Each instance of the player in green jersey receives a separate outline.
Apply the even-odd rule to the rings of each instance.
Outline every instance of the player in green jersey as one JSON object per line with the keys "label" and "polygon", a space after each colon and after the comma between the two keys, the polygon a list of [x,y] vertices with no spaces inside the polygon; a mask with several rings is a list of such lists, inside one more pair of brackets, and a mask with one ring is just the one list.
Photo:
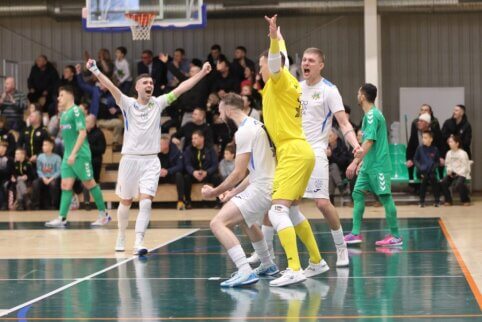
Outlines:
{"label": "player in green jersey", "polygon": [[60,228],[65,226],[67,222],[67,216],[73,194],[72,189],[76,178],[80,179],[93,197],[99,212],[98,219],[91,224],[94,226],[101,226],[107,224],[111,219],[106,210],[101,189],[97,184],[93,178],[93,173],[90,147],[86,139],[87,135],[86,131],[85,116],[82,110],[74,102],[74,97],[73,90],[70,86],[59,87],[58,104],[59,111],[63,112],[60,121],[60,128],[62,135],[64,146],[64,153],[61,168],[61,187],[62,191],[61,195],[60,212],[58,217],[46,223],[46,227]]}
{"label": "player in green jersey", "polygon": [[347,177],[351,179],[358,172],[356,183],[352,194],[354,202],[353,227],[351,233],[345,236],[345,240],[347,244],[357,244],[362,242],[362,238],[360,234],[360,228],[363,215],[365,208],[365,200],[364,193],[368,191],[372,192],[377,195],[385,210],[386,219],[390,229],[390,233],[382,240],[376,242],[376,246],[382,246],[389,247],[402,245],[403,241],[399,233],[397,219],[397,213],[391,192],[391,163],[389,153],[386,122],[382,113],[374,104],[377,94],[377,88],[371,84],[365,84],[358,90],[358,102],[365,114],[363,118],[362,125],[363,142],[362,143],[363,152],[361,156],[355,158],[347,170]]}

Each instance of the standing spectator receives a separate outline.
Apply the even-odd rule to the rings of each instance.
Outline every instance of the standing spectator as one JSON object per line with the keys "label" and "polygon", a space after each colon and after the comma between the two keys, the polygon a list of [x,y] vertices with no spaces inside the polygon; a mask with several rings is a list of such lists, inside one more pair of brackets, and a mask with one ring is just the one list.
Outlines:
{"label": "standing spectator", "polygon": [[183,151],[184,150],[191,145],[191,141],[192,136],[195,131],[201,131],[206,142],[206,145],[212,146],[213,142],[213,135],[211,127],[206,123],[206,112],[202,108],[198,107],[193,110],[192,116],[192,122],[187,122],[174,136],[173,141],[179,148],[182,144],[181,139],[184,139],[183,146]]}
{"label": "standing spectator", "polygon": [[224,158],[220,161],[219,166],[219,171],[222,179],[224,180],[233,172],[234,168],[235,148],[233,144],[229,144],[225,147],[224,152]]}
{"label": "standing spectator", "polygon": [[30,102],[34,103],[38,102],[42,107],[43,113],[51,109],[47,108],[54,102],[54,97],[59,80],[59,75],[52,63],[50,63],[45,55],[39,55],[37,58],[28,78],[28,85],[29,91],[28,98]]}
{"label": "standing spectator", "polygon": [[460,148],[462,141],[458,136],[449,136],[448,143],[451,149],[447,152],[446,159],[447,174],[442,181],[442,187],[445,199],[445,206],[451,206],[453,202],[452,196],[449,189],[451,185],[454,185],[455,189],[459,192],[461,201],[465,207],[470,205],[470,200],[469,191],[465,183],[465,180],[470,179],[470,161],[468,155],[464,150]]}
{"label": "standing spectator", "polygon": [[24,210],[29,208],[30,201],[27,197],[28,189],[32,182],[35,176],[35,174],[31,163],[26,160],[26,151],[22,148],[18,148],[15,152],[15,156],[14,171],[12,176],[10,180],[9,189],[9,193],[14,193],[17,205],[16,210]]}
{"label": "standing spectator", "polygon": [[115,54],[116,57],[114,71],[114,80],[118,87],[124,94],[128,95],[130,90],[132,86],[132,80],[129,63],[125,57],[127,53],[127,48],[121,46],[116,49]]}
{"label": "standing spectator", "polygon": [[240,80],[236,78],[230,70],[230,63],[224,55],[219,55],[218,62],[216,68],[217,72],[212,84],[211,92],[216,92],[221,99],[228,93],[231,92],[240,93]]}
{"label": "standing spectator", "polygon": [[215,44],[211,46],[210,52],[207,58],[207,60],[211,65],[213,70],[216,68],[218,61],[219,58],[222,53],[221,46],[217,44]]}
{"label": "standing spectator", "polygon": [[432,146],[433,138],[433,134],[427,130],[422,136],[422,145],[418,146],[413,160],[416,168],[421,179],[420,192],[420,201],[419,206],[424,208],[425,204],[426,190],[428,183],[432,186],[435,202],[434,206],[439,208],[440,200],[440,186],[437,178],[436,171],[440,161],[440,156],[439,151],[436,146]]}
{"label": "standing spectator", "polygon": [[260,111],[256,110],[253,106],[254,102],[254,100],[252,96],[247,96],[243,95],[242,98],[244,103],[243,110],[244,113],[258,121],[260,121],[261,115],[260,116]]}
{"label": "standing spectator", "polygon": [[38,158],[36,167],[37,173],[37,177],[33,182],[32,207],[34,210],[45,209],[57,209],[59,205],[60,195],[60,177],[61,157],[53,152],[54,146],[54,142],[51,138],[44,140],[42,148],[43,152]]}
{"label": "standing spectator", "polygon": [[[81,99],[82,93],[79,87],[76,76],[76,70],[74,66],[72,65],[68,65],[64,67],[62,77],[59,83],[59,87],[64,86],[69,86],[73,88],[75,101],[78,105],[80,103]],[[54,115],[58,111],[54,110],[56,111],[49,111],[50,116]],[[55,107],[56,109],[56,105],[54,105]]]}
{"label": "standing spectator", "polygon": [[[471,160],[471,149],[470,147],[472,139],[472,129],[466,115],[466,107],[463,105],[456,105],[453,112],[453,116],[445,121],[442,128],[443,143],[447,148],[447,139],[452,135],[457,136],[461,139],[461,144],[460,148],[465,151]],[[448,149],[446,148],[443,152],[444,152]]]}
{"label": "standing spectator", "polygon": [[137,75],[145,74],[149,74],[152,78],[154,82],[154,87],[153,96],[158,96],[162,94],[167,83],[167,66],[156,57],[154,58],[151,50],[144,50],[141,56],[141,60],[137,66]]}
{"label": "standing spectator", "polygon": [[0,210],[6,210],[8,205],[8,200],[6,191],[6,187],[13,174],[14,170],[14,163],[12,158],[7,155],[8,143],[4,141],[0,141]]}
{"label": "standing spectator", "polygon": [[329,197],[332,204],[334,203],[334,194],[337,187],[341,195],[343,194],[347,186],[344,180],[346,171],[349,165],[353,160],[353,155],[348,149],[346,145],[343,141],[338,135],[336,130],[332,128],[329,134],[328,141],[328,145],[326,153],[328,158],[329,164]]}
{"label": "standing spectator", "polygon": [[[245,47],[243,46],[238,46],[235,50],[234,54],[234,58],[232,64],[232,71],[234,76],[238,78],[240,82],[244,80],[245,78],[245,69],[247,66],[254,75],[255,71],[255,63],[251,60],[246,57],[247,51]],[[251,86],[253,83],[252,81]]]}
{"label": "standing spectator", "polygon": [[184,195],[183,161],[183,157],[181,151],[177,148],[175,144],[171,143],[169,135],[163,134],[161,137],[161,150],[158,155],[160,160],[161,166],[160,176],[159,180],[159,184],[172,183],[176,184],[177,193],[178,197],[177,208],[179,210],[185,210]]}
{"label": "standing spectator", "polygon": [[42,124],[42,117],[41,112],[37,111],[33,111],[29,116],[29,120],[31,125],[27,128],[24,131],[20,136],[18,144],[18,147],[22,147],[25,151],[30,163],[35,164],[36,160],[38,156],[42,151],[43,141],[48,138],[49,138],[49,134],[46,128]]}
{"label": "standing spectator", "polygon": [[[217,187],[221,182],[218,172],[218,157],[216,152],[213,147],[211,147],[205,144],[205,137],[202,131],[197,130],[192,133],[192,145],[184,151],[184,165],[186,172],[184,176],[184,185],[185,189],[184,193],[186,205],[186,209],[191,209],[191,192],[193,181],[197,183],[210,183]],[[217,205],[219,207],[219,201]]]}
{"label": "standing spectator", "polygon": [[113,79],[114,68],[114,64],[112,60],[111,55],[109,50],[105,48],[101,48],[98,53],[98,60],[97,58],[98,66],[99,70],[106,75],[109,79]]}
{"label": "standing spectator", "polygon": [[4,92],[0,96],[0,109],[1,113],[6,119],[7,124],[8,128],[20,132],[23,130],[24,126],[24,120],[23,122],[24,112],[27,107],[27,98],[24,93],[17,90],[15,80],[13,77],[6,77],[4,84]]}
{"label": "standing spectator", "polygon": [[15,137],[9,129],[8,126],[6,119],[4,116],[0,116],[0,141],[2,142],[6,142],[8,145],[6,155],[11,158],[13,159],[15,154],[16,142]]}

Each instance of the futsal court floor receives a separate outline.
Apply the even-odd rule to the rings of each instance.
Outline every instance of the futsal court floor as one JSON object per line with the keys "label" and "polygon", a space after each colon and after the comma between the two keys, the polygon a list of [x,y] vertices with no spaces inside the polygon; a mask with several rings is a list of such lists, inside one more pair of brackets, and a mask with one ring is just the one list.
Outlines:
{"label": "futsal court floor", "polygon": [[[112,222],[107,228],[91,229],[88,222],[96,217],[96,212],[77,211],[72,213],[69,229],[55,230],[43,228],[43,222],[52,217],[52,212],[21,212],[0,214],[0,320],[35,321],[178,321],[316,321],[320,320],[389,321],[482,321],[482,240],[482,202],[477,200],[472,207],[426,208],[411,206],[398,206],[401,232],[405,242],[403,247],[390,250],[375,247],[373,243],[387,232],[382,208],[369,207],[361,230],[366,242],[359,247],[350,248],[350,267],[341,269],[335,267],[336,255],[329,228],[309,201],[302,204],[302,210],[310,218],[323,256],[331,267],[329,272],[298,285],[282,288],[269,288],[269,279],[263,278],[254,286],[237,289],[221,289],[218,284],[235,270],[225,252],[209,230],[209,220],[216,210],[203,209],[180,212],[172,210],[154,210],[145,245],[154,250],[148,257],[141,259],[131,255],[132,249],[128,247],[126,254],[113,252],[116,235],[116,222]],[[339,208],[344,230],[351,228],[351,208]],[[277,262],[281,269],[287,265],[277,237],[275,244]],[[135,211],[131,211],[128,246],[133,246]],[[239,232],[244,249],[251,251],[248,239]],[[307,253],[300,244],[302,263],[308,263]]]}

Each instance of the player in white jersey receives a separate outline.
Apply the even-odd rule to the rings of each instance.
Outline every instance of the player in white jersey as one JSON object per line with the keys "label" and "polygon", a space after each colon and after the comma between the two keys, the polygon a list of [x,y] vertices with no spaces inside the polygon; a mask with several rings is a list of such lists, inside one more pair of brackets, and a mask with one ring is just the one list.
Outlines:
{"label": "player in white jersey", "polygon": [[104,75],[97,68],[95,60],[89,60],[86,66],[111,93],[122,112],[124,119],[124,138],[122,152],[122,156],[119,167],[118,178],[116,193],[121,199],[117,213],[118,217],[118,235],[115,251],[125,251],[125,232],[128,224],[130,208],[134,197],[139,196],[139,211],[135,227],[136,237],[133,254],[144,255],[149,251],[143,245],[144,236],[150,219],[152,200],[156,193],[158,184],[161,167],[159,159],[157,155],[160,151],[160,130],[161,112],[181,95],[190,89],[212,70],[209,63],[205,63],[201,72],[183,82],[170,93],[157,97],[152,97],[154,86],[152,78],[147,74],[139,75],[134,83],[138,95],[137,99],[127,97]]}
{"label": "player in white jersey", "polygon": [[[225,204],[219,212],[210,222],[210,226],[213,233],[225,248],[238,270],[231,278],[221,283],[221,287],[236,287],[251,284],[257,282],[260,275],[276,275],[279,270],[270,257],[267,244],[259,227],[271,206],[271,200],[272,186],[276,164],[273,148],[267,132],[262,123],[246,115],[243,111],[243,99],[238,94],[229,93],[221,102],[219,106],[220,116],[224,121],[231,119],[239,127],[235,134],[236,150],[235,167],[232,173],[216,188],[206,185],[202,189],[202,193],[205,198],[219,196]],[[254,270],[251,269],[240,243],[230,228],[240,224],[249,237],[256,252],[261,260],[261,265]],[[245,177],[248,169],[250,174]]]}

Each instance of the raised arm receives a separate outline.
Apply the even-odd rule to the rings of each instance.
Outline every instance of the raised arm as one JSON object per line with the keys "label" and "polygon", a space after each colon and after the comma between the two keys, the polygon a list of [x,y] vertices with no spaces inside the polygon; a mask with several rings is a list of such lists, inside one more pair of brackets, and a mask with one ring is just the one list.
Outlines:
{"label": "raised arm", "polygon": [[122,93],[112,82],[112,81],[99,70],[96,64],[96,61],[92,59],[89,59],[86,64],[87,69],[93,73],[98,79],[100,83],[108,89],[116,101],[117,104],[120,104]]}
{"label": "raised arm", "polygon": [[274,15],[272,18],[265,16],[265,20],[269,23],[269,28],[270,46],[268,56],[268,65],[270,73],[274,75],[280,72],[282,67],[281,51],[280,46],[280,41],[278,38],[277,15]]}
{"label": "raised arm", "polygon": [[179,86],[174,89],[171,93],[173,93],[174,94],[176,98],[180,97],[181,95],[188,91],[193,87],[202,79],[211,72],[212,67],[211,66],[207,61],[203,66],[202,70],[197,74],[185,81],[179,84]]}

